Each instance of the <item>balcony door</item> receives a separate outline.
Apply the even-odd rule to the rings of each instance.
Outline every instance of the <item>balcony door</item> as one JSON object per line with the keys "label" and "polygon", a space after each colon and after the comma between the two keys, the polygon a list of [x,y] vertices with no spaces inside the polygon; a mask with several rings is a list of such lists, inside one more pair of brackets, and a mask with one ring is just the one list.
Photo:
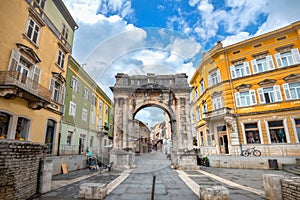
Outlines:
{"label": "balcony door", "polygon": [[18,82],[19,80],[22,84],[26,84],[26,81],[29,74],[30,68],[30,64],[23,59],[21,58],[16,70],[19,72],[18,75]]}

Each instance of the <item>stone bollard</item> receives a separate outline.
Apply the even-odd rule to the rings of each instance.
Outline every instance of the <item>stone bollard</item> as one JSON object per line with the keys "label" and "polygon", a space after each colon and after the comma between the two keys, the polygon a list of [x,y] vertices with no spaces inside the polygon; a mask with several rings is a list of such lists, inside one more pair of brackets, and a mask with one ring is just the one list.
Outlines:
{"label": "stone bollard", "polygon": [[80,185],[79,192],[79,196],[80,198],[91,199],[104,199],[106,197],[107,193],[107,184],[99,183],[84,183]]}
{"label": "stone bollard", "polygon": [[200,200],[229,200],[229,191],[226,187],[222,186],[200,186]]}
{"label": "stone bollard", "polygon": [[38,188],[39,193],[44,194],[50,191],[51,191],[51,184],[52,178],[53,164],[52,160],[48,160],[42,159],[40,161],[40,166],[39,183],[39,190]]}
{"label": "stone bollard", "polygon": [[263,174],[262,179],[263,177],[263,183],[265,195],[265,199],[268,200],[282,200],[281,182],[281,179],[285,177],[283,175],[269,174]]}

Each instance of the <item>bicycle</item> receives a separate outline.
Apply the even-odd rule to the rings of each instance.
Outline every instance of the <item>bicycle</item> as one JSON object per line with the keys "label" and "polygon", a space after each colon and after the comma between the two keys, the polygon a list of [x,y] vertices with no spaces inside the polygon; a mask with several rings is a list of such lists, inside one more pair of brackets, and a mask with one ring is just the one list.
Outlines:
{"label": "bicycle", "polygon": [[257,157],[261,156],[261,152],[259,150],[255,149],[255,146],[251,147],[253,148],[249,148],[245,150],[242,150],[242,156],[245,156],[246,157],[250,155],[251,154],[252,154]]}

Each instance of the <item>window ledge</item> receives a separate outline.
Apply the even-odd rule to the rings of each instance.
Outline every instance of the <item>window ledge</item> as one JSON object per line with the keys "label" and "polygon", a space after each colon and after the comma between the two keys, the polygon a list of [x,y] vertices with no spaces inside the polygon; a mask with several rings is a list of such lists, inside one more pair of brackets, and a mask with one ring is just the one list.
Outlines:
{"label": "window ledge", "polygon": [[22,35],[24,40],[25,39],[29,42],[37,49],[39,49],[38,45],[31,40],[31,39],[27,37],[27,35],[23,33]]}

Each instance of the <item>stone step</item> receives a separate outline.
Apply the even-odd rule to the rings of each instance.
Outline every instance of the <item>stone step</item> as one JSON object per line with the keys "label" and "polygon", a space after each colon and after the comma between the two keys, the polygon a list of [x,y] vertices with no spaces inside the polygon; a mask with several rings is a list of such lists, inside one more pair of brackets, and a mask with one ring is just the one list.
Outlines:
{"label": "stone step", "polygon": [[294,169],[290,169],[288,170],[284,170],[290,173],[292,173],[296,175],[300,176],[300,170]]}

